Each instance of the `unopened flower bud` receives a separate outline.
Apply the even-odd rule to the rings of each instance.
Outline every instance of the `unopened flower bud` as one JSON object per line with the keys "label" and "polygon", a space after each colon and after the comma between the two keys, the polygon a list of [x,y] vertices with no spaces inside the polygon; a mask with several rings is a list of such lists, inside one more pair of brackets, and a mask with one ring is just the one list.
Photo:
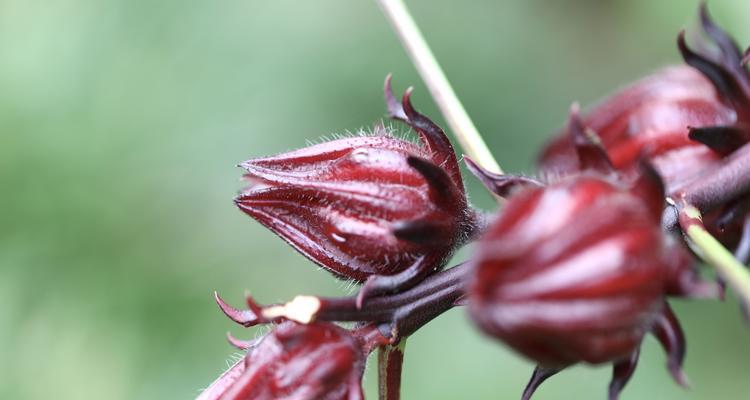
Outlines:
{"label": "unopened flower bud", "polygon": [[361,383],[368,351],[363,341],[347,330],[331,323],[318,322],[307,325],[290,322],[283,322],[275,327],[253,347],[249,349],[244,360],[234,366],[203,394],[200,400],[269,400],[284,399],[307,400],[363,400],[363,395]]}
{"label": "unopened flower bud", "polygon": [[[580,120],[581,127],[599,140],[614,168],[622,174],[637,173],[637,161],[643,156],[657,169],[665,182],[668,196],[680,197],[689,193],[693,184],[701,180],[706,172],[723,168],[722,159],[750,141],[750,79],[742,53],[733,39],[710,19],[705,3],[699,9],[704,36],[712,42],[699,42],[693,50],[686,42],[684,32],[678,35],[678,48],[687,65],[666,68],[623,89],[591,108]],[[574,142],[573,128],[570,124],[545,147],[539,158],[540,174],[549,182],[585,169]],[[747,217],[750,199],[744,196],[705,209],[707,227],[727,246],[736,247]],[[750,259],[750,250],[747,253],[743,258]]]}
{"label": "unopened flower bud", "polygon": [[474,259],[475,268],[469,291],[469,307],[472,318],[481,329],[537,363],[539,367],[527,391],[527,396],[548,376],[568,366],[581,362],[593,364],[614,363],[616,372],[613,384],[617,392],[631,375],[621,372],[633,369],[643,337],[650,332],[655,333],[672,357],[670,368],[678,381],[685,381],[680,368],[684,346],[680,337],[664,333],[681,331],[666,302],[665,295],[712,297],[718,294],[717,286],[700,282],[684,250],[663,233],[659,224],[663,201],[663,186],[653,169],[644,167],[639,179],[628,189],[592,173],[567,178],[543,188],[529,187],[509,199],[502,213],[483,236]]}
{"label": "unopened flower bud", "polygon": [[408,124],[419,134],[420,142],[415,143],[393,136],[379,126],[372,135],[356,136],[319,144],[280,155],[249,160],[239,165],[247,171],[245,178],[251,183],[235,200],[238,207],[275,233],[314,262],[340,277],[361,282],[369,280],[361,292],[362,296],[395,290],[412,285],[431,272],[442,267],[456,248],[474,234],[476,223],[474,211],[468,206],[459,169],[452,146],[440,128],[413,108],[410,101],[410,90],[403,96],[403,106],[392,97],[387,80],[386,96],[391,116]]}

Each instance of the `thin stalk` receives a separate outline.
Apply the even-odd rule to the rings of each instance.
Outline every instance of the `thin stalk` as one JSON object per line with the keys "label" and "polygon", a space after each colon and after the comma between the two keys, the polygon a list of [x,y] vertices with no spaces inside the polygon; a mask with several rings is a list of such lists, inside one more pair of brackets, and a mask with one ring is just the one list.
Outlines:
{"label": "thin stalk", "polygon": [[252,297],[245,298],[249,309],[243,310],[231,306],[215,293],[215,300],[225,314],[234,321],[246,327],[269,323],[285,319],[303,323],[308,323],[315,320],[338,322],[371,322],[383,324],[382,328],[389,333],[389,337],[395,341],[402,340],[415,332],[433,319],[457,305],[464,294],[465,280],[471,266],[467,262],[448,269],[432,274],[417,285],[402,292],[373,298],[358,308],[355,297],[345,297],[333,298],[306,296],[298,296],[288,303],[263,306],[257,304]]}
{"label": "thin stalk", "polygon": [[454,91],[407,8],[402,0],[376,0],[397,33],[410,58],[414,64],[446,121],[455,135],[464,151],[480,165],[491,172],[502,173],[502,170],[485,143]]}
{"label": "thin stalk", "polygon": [[379,392],[379,400],[400,400],[401,376],[406,343],[406,338],[402,338],[397,345],[389,345],[383,346],[379,349],[378,358]]}
{"label": "thin stalk", "polygon": [[714,267],[717,273],[739,296],[745,310],[750,310],[750,273],[747,268],[738,261],[732,254],[705,229],[700,211],[694,207],[689,205],[682,208],[679,219],[680,225],[690,241],[692,247],[705,262]]}

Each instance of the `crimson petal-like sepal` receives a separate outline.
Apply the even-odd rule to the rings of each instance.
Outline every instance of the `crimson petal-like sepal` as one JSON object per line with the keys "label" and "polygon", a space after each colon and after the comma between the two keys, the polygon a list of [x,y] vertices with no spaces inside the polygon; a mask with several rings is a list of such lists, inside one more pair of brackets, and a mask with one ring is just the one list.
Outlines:
{"label": "crimson petal-like sepal", "polygon": [[[701,22],[705,36],[713,43],[699,43],[696,51],[687,45],[684,32],[678,34],[677,44],[685,62],[701,73],[696,75],[679,68],[667,69],[641,81],[603,102],[588,113],[584,121],[600,134],[605,148],[618,170],[627,170],[632,164],[633,156],[649,148],[648,156],[666,179],[670,193],[674,193],[693,179],[699,178],[705,168],[720,167],[718,160],[748,142],[750,138],[750,76],[742,63],[742,55],[734,40],[711,20],[706,7],[703,3],[700,10]],[[541,161],[543,172],[556,169],[571,170],[570,150],[565,150],[558,138],[544,152]],[[719,50],[717,55],[710,51],[712,46]],[[705,144],[708,148],[695,147],[698,143]]]}
{"label": "crimson petal-like sepal", "polygon": [[427,182],[430,195],[435,204],[442,208],[449,209],[453,209],[465,207],[465,199],[462,186],[457,186],[449,175],[440,167],[431,161],[417,156],[409,156],[407,159],[407,164],[420,173]]}
{"label": "crimson petal-like sepal", "polygon": [[[692,49],[686,41],[684,31],[677,36],[677,46],[687,66],[666,68],[627,87],[596,105],[580,118],[581,126],[596,132],[612,164],[621,175],[628,177],[638,173],[638,159],[645,156],[664,179],[669,197],[692,196],[697,183],[710,171],[722,171],[726,166],[725,159],[750,142],[750,77],[743,56],[734,40],[722,29],[712,21],[704,2],[699,9],[703,35]],[[548,181],[554,181],[585,169],[581,159],[581,151],[570,138],[576,136],[576,126],[569,122],[565,129],[546,146],[539,159],[540,175]],[[728,220],[733,204],[718,203],[704,210],[706,227],[729,249],[738,246],[745,214],[736,214],[731,224],[717,222]]]}
{"label": "crimson petal-like sepal", "polygon": [[488,171],[477,164],[473,160],[464,155],[464,162],[471,173],[478,178],[483,185],[491,192],[498,196],[505,198],[520,189],[527,186],[540,187],[545,184],[533,178],[518,175],[500,174]]}
{"label": "crimson petal-like sepal", "polygon": [[665,202],[665,186],[659,174],[650,162],[643,156],[639,163],[639,173],[632,185],[631,191],[640,197],[651,213],[652,218],[656,220],[660,219]]}
{"label": "crimson petal-like sepal", "polygon": [[645,162],[641,162],[641,172],[631,186],[625,187],[622,180],[591,172],[567,178],[542,188],[526,188],[508,199],[503,211],[482,237],[473,261],[473,273],[468,292],[470,315],[481,329],[537,363],[538,367],[526,391],[527,396],[551,373],[580,362],[593,364],[613,363],[615,367],[609,394],[615,398],[632,374],[643,337],[651,331],[662,340],[670,357],[670,371],[681,364],[683,343],[676,334],[679,327],[670,320],[665,300],[666,295],[696,297],[718,294],[715,284],[702,285],[692,267],[692,260],[678,243],[662,231],[660,224],[661,208],[664,202],[664,186],[655,171]]}
{"label": "crimson petal-like sepal", "polygon": [[667,367],[676,382],[683,387],[689,387],[688,380],[682,369],[686,348],[684,333],[677,318],[669,305],[665,300],[662,311],[659,314],[651,331],[657,338],[668,356]]}
{"label": "crimson petal-like sepal", "polygon": [[709,14],[706,2],[702,2],[699,7],[699,14],[702,28],[705,34],[712,39],[714,43],[720,50],[720,59],[715,61],[720,64],[726,69],[732,72],[745,93],[745,98],[750,92],[750,76],[744,66],[744,55],[734,39],[725,31],[714,22]]}
{"label": "crimson petal-like sepal", "polygon": [[454,250],[477,232],[476,214],[468,205],[453,148],[442,130],[426,117],[415,110],[410,100],[411,90],[406,91],[400,103],[393,97],[388,76],[385,87],[386,101],[391,116],[406,123],[418,133],[419,144],[391,136],[382,125],[377,125],[373,134],[335,140],[279,155],[248,160],[239,165],[247,171],[244,177],[249,184],[235,200],[237,206],[317,264],[341,278],[368,283],[360,297],[362,302],[368,295],[403,289],[414,284],[431,272],[441,269]]}
{"label": "crimson petal-like sepal", "polygon": [[745,66],[744,57],[739,47],[731,36],[711,20],[705,1],[700,6],[700,13],[701,25],[706,36],[710,38],[719,50],[718,57],[708,51],[692,51],[685,42],[684,31],[678,37],[678,46],[686,63],[701,71],[714,85],[721,94],[724,101],[732,106],[737,115],[737,120],[734,125],[697,127],[690,127],[690,138],[705,144],[724,157],[750,141],[750,75]]}
{"label": "crimson petal-like sepal", "polygon": [[229,332],[225,335],[229,344],[236,348],[240,350],[247,350],[251,348],[256,346],[259,342],[259,340],[245,340],[239,339],[234,336]]}
{"label": "crimson petal-like sepal", "polygon": [[579,165],[581,170],[593,170],[606,175],[614,172],[614,168],[611,161],[598,136],[593,130],[587,128],[580,116],[580,109],[577,103],[574,103],[570,109],[568,124],[568,130],[571,135],[571,139],[578,156]]}
{"label": "crimson petal-like sepal", "polygon": [[275,327],[252,347],[242,361],[234,366],[200,396],[200,400],[269,400],[284,399],[307,400],[360,400],[364,399],[361,383],[367,355],[371,349],[364,341],[360,331],[349,331],[332,323],[318,322],[305,325],[292,322],[283,322]]}
{"label": "crimson petal-like sepal", "polygon": [[688,128],[689,132],[688,137],[692,140],[699,142],[707,146],[722,156],[728,155],[741,147],[750,141],[750,128],[746,126],[737,126],[719,126]]}
{"label": "crimson petal-like sepal", "polygon": [[218,292],[214,292],[214,299],[224,314],[233,321],[246,327],[254,326],[266,322],[261,315],[260,309],[250,296],[246,296],[248,306],[248,310],[241,310],[231,306],[227,303],[219,296]]}
{"label": "crimson petal-like sepal", "polygon": [[522,394],[521,400],[530,400],[535,392],[541,384],[545,381],[550,377],[560,372],[563,368],[546,368],[537,366],[534,370],[530,379]]}
{"label": "crimson petal-like sepal", "polygon": [[629,357],[615,362],[613,366],[613,376],[609,386],[608,400],[615,400],[619,399],[619,395],[623,388],[629,381],[636,369],[640,354],[640,346],[633,351]]}
{"label": "crimson petal-like sepal", "polygon": [[386,77],[384,88],[386,103],[390,117],[394,119],[399,120],[407,124],[417,132],[425,145],[428,152],[432,153],[433,157],[428,157],[438,166],[445,169],[453,181],[455,185],[463,193],[463,188],[462,179],[455,152],[452,145],[442,129],[428,118],[415,110],[411,102],[411,95],[413,91],[411,87],[406,90],[400,104],[394,97],[391,86],[391,74]]}
{"label": "crimson petal-like sepal", "polygon": [[[698,71],[688,66],[667,68],[637,82],[603,101],[579,117],[581,126],[587,131],[595,132],[613,166],[620,174],[627,175],[637,172],[639,161],[645,156],[658,171],[665,181],[669,193],[673,193],[708,169],[720,164],[721,155],[701,143],[691,140],[688,127],[731,126],[736,123],[736,112],[723,101],[711,82]],[[575,133],[569,121],[565,128],[546,145],[539,158],[540,175],[549,182],[581,171],[580,153],[576,148],[572,139]]]}
{"label": "crimson petal-like sepal", "polygon": [[708,57],[693,51],[687,45],[685,38],[685,32],[681,31],[678,36],[677,43],[682,56],[686,63],[702,72],[714,85],[724,98],[732,104],[736,110],[747,110],[748,106],[748,100],[747,95],[743,88],[742,78],[737,75],[735,69],[727,69],[722,65],[712,60]]}

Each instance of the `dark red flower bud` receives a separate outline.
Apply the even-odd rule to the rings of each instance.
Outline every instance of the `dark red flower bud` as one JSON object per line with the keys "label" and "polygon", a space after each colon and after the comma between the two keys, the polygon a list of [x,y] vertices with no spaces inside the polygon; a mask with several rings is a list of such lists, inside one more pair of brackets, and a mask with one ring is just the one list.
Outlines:
{"label": "dark red flower bud", "polygon": [[362,282],[370,278],[361,294],[394,290],[411,285],[429,273],[443,266],[456,247],[465,242],[475,229],[475,214],[468,206],[457,161],[452,147],[441,128],[412,108],[409,89],[403,97],[403,107],[391,96],[389,78],[386,82],[386,97],[391,117],[405,122],[419,134],[420,142],[416,143],[392,136],[382,127],[377,127],[373,134],[340,139],[275,156],[250,160],[239,165],[247,171],[245,177],[251,184],[235,201],[240,209],[260,222],[314,262],[338,276]]}
{"label": "dark red flower bud", "polygon": [[[714,161],[750,141],[750,75],[741,63],[742,53],[729,35],[712,22],[704,3],[700,11],[702,26],[705,34],[713,43],[699,43],[700,51],[693,51],[687,46],[683,32],[678,36],[678,48],[689,67],[671,67],[658,72],[622,90],[591,109],[582,121],[583,126],[597,135],[615,167],[624,171],[634,166],[641,154],[645,154],[666,181],[669,193],[686,181],[694,177]],[[539,161],[542,172],[549,176],[564,175],[582,169],[575,152],[568,126],[563,133],[551,141],[543,151]],[[712,46],[718,47],[719,54],[714,55],[708,50]]]}
{"label": "dark red flower bud", "polygon": [[660,217],[664,201],[661,181],[653,169],[644,168],[639,178],[629,190],[591,173],[567,178],[543,188],[528,187],[509,199],[502,213],[483,236],[474,259],[474,273],[469,292],[469,307],[472,318],[483,331],[500,340],[540,365],[526,391],[525,398],[548,376],[568,366],[581,362],[596,364],[611,362],[616,366],[611,390],[615,397],[632,373],[641,342],[647,333],[654,332],[670,355],[670,369],[680,383],[685,382],[680,369],[684,347],[680,329],[665,301],[665,295],[704,297],[718,295],[717,285],[700,282],[692,267],[691,258],[660,229]]}
{"label": "dark red flower bud", "polygon": [[[689,138],[689,127],[732,124],[736,114],[724,104],[710,81],[693,68],[685,66],[667,68],[639,81],[598,104],[579,120],[580,125],[592,135],[596,135],[615,168],[621,171],[633,170],[642,154],[647,156],[663,177],[670,192],[719,159],[720,155],[704,145]],[[576,150],[571,123],[542,150],[539,160],[540,172],[549,182],[584,169]]]}
{"label": "dark red flower bud", "polygon": [[[688,66],[667,68],[637,82],[598,104],[579,120],[578,126],[598,141],[616,169],[625,174],[633,173],[640,157],[646,157],[665,180],[668,195],[677,197],[691,190],[691,185],[700,179],[708,171],[723,168],[722,158],[750,141],[750,76],[742,63],[742,54],[733,39],[713,22],[704,3],[700,10],[703,33],[713,43],[699,43],[695,51],[686,44],[684,33],[678,35],[678,47]],[[545,147],[539,159],[540,175],[551,181],[587,168],[576,149],[574,127],[571,123]],[[734,247],[739,239],[749,206],[745,196],[723,204],[713,205],[714,214],[707,214],[706,225],[726,245]]]}
{"label": "dark red flower bud", "polygon": [[284,399],[307,400],[359,400],[364,399],[361,384],[368,350],[363,342],[349,331],[331,323],[318,322],[307,325],[290,322],[283,322],[277,326],[256,345],[249,349],[245,359],[234,366],[210,387],[199,399],[204,400],[273,400]]}

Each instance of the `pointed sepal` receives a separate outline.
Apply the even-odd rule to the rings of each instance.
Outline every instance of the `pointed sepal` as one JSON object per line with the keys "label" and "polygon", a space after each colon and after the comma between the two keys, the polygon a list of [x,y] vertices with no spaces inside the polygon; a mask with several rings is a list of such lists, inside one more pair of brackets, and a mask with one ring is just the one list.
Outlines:
{"label": "pointed sepal", "polygon": [[407,163],[424,177],[428,184],[430,192],[433,196],[435,203],[442,207],[449,209],[453,209],[465,206],[463,191],[456,186],[454,182],[445,170],[429,160],[420,157],[410,156],[407,159]]}
{"label": "pointed sepal", "polygon": [[684,387],[689,387],[689,381],[682,368],[684,360],[686,347],[684,333],[677,318],[669,305],[665,300],[662,311],[658,316],[651,331],[658,340],[664,350],[667,354],[667,367],[674,380],[680,385]]}
{"label": "pointed sepal", "polygon": [[502,198],[506,198],[516,191],[524,187],[541,187],[545,185],[541,182],[532,178],[518,175],[500,174],[491,172],[483,168],[467,156],[464,156],[464,161],[467,167],[472,174],[479,179],[482,184],[492,193]]}
{"label": "pointed sepal", "polygon": [[436,263],[435,259],[421,256],[413,262],[411,266],[402,271],[392,275],[374,275],[368,278],[359,291],[356,298],[356,302],[357,308],[361,308],[365,301],[370,298],[386,293],[402,291],[411,287],[421,280],[432,271],[442,266]]}
{"label": "pointed sepal", "polygon": [[549,368],[545,367],[537,366],[534,370],[532,375],[522,395],[521,400],[530,400],[535,392],[542,383],[550,377],[560,372],[563,368]]}
{"label": "pointed sepal", "polygon": [[732,105],[737,110],[745,110],[749,104],[747,95],[744,90],[742,80],[733,71],[728,69],[706,56],[698,53],[689,48],[686,42],[685,36],[685,32],[681,31],[678,35],[677,44],[683,58],[687,64],[697,69],[707,78],[711,81],[719,93],[725,97]]}
{"label": "pointed sepal", "polygon": [[394,96],[391,87],[391,76],[386,77],[385,88],[385,98],[389,116],[394,119],[404,122],[417,132],[423,145],[433,155],[429,158],[437,165],[444,168],[453,181],[456,187],[463,193],[463,185],[460,171],[454,149],[448,138],[442,129],[431,120],[422,114],[415,110],[411,101],[411,96],[414,89],[410,87],[404,93],[400,104]]}
{"label": "pointed sepal", "polygon": [[618,400],[621,392],[624,387],[629,381],[634,373],[639,359],[640,352],[640,348],[637,348],[630,356],[625,359],[615,362],[613,368],[613,376],[608,389],[608,400]]}
{"label": "pointed sepal", "polygon": [[568,122],[568,127],[574,147],[577,153],[581,170],[593,170],[606,175],[614,173],[615,169],[598,135],[592,130],[587,128],[580,116],[580,109],[579,104],[575,103],[571,105]]}
{"label": "pointed sepal", "polygon": [[699,142],[707,146],[719,154],[725,156],[735,151],[750,141],[750,127],[737,125],[735,126],[719,126],[697,127],[690,127],[688,136],[691,140]]}
{"label": "pointed sepal", "polygon": [[665,186],[663,180],[658,172],[645,156],[642,156],[639,162],[639,173],[633,185],[631,190],[642,198],[645,204],[648,208],[655,221],[660,221],[662,216],[663,210],[665,206]]}

